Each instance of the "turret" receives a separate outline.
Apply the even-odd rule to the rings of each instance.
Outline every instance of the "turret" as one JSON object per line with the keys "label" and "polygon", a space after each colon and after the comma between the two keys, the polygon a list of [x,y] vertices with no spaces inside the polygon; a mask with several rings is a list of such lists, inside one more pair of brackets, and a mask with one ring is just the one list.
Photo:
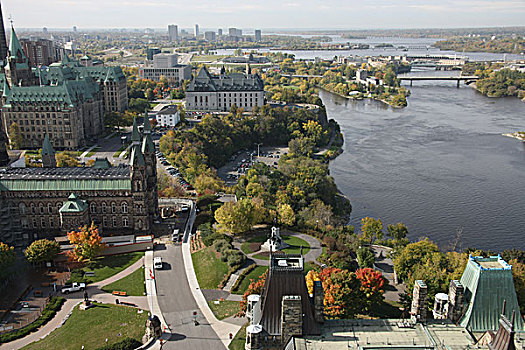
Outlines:
{"label": "turret", "polygon": [[29,61],[24,52],[21,46],[15,31],[13,27],[11,27],[11,34],[7,59],[5,69],[6,78],[11,86],[12,87],[18,85],[25,86],[38,85],[38,80],[35,74],[34,75],[29,64]]}
{"label": "turret", "polygon": [[55,168],[56,164],[55,151],[51,144],[51,143],[47,134],[46,133],[43,143],[41,155],[42,159],[42,166],[45,168]]}
{"label": "turret", "polygon": [[147,187],[146,162],[141,149],[141,141],[140,134],[138,130],[136,118],[134,120],[131,138],[132,144],[130,160],[130,168],[131,166],[130,176],[133,201],[133,225],[134,231],[142,232],[149,229],[149,225],[147,211]]}

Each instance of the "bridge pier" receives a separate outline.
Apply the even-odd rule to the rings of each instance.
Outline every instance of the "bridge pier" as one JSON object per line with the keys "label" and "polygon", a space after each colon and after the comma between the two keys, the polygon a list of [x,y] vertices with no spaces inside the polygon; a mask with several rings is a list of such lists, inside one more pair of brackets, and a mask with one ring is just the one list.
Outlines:
{"label": "bridge pier", "polygon": [[458,78],[457,83],[457,88],[461,87],[460,86],[460,81]]}
{"label": "bridge pier", "polygon": [[410,80],[410,85],[412,88],[413,81],[414,80]]}

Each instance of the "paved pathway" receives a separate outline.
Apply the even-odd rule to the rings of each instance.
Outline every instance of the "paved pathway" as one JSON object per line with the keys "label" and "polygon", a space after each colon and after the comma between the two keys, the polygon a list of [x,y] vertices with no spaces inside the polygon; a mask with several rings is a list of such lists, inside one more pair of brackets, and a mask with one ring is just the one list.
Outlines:
{"label": "paved pathway", "polygon": [[84,152],[81,154],[80,158],[84,158],[87,157],[88,153],[90,152],[97,147],[99,147],[98,144],[96,144],[94,145],[89,148]]}
{"label": "paved pathway", "polygon": [[380,246],[376,245],[372,245],[371,248],[375,255],[375,264],[376,269],[380,270],[383,276],[388,280],[389,284],[385,291],[384,295],[386,299],[394,301],[400,301],[400,295],[403,294],[406,289],[406,285],[404,283],[396,284],[394,280],[394,270],[393,263],[392,259],[388,255],[392,249],[388,247]]}
{"label": "paved pathway", "polygon": [[[56,329],[61,326],[64,320],[72,311],[75,306],[83,300],[83,294],[78,292],[67,295],[62,295],[67,299],[64,303],[53,319],[48,322],[37,331],[30,334],[24,337],[11,342],[0,345],[0,350],[17,349],[21,348],[33,342],[40,340]],[[115,303],[115,296],[109,293],[103,292],[100,288],[126,276],[143,266],[143,258],[139,260],[127,268],[117,274],[102,281],[91,284],[87,286],[87,291],[90,299],[103,303]],[[125,297],[118,297],[123,301],[137,305],[140,309],[149,310],[146,297],[136,296],[129,296]]]}
{"label": "paved pathway", "polygon": [[[322,253],[322,248],[320,243],[318,239],[312,236],[301,233],[288,231],[280,232],[282,236],[288,235],[297,237],[302,239],[306,241],[310,246],[309,250],[304,256],[305,262],[313,262],[319,264],[317,260]],[[259,251],[248,254],[247,257],[252,260],[258,265],[265,266],[269,266],[269,260],[261,259],[255,257],[255,255],[259,254],[263,251]],[[240,250],[242,242],[234,242],[235,247]]]}

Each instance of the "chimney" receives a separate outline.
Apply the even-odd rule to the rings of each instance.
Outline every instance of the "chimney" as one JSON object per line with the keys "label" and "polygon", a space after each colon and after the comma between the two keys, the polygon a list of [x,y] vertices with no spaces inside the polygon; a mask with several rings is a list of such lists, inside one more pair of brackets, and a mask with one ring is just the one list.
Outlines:
{"label": "chimney", "polygon": [[413,296],[411,311],[412,319],[417,322],[424,322],[427,317],[427,286],[424,281],[420,280],[416,280],[414,285]]}

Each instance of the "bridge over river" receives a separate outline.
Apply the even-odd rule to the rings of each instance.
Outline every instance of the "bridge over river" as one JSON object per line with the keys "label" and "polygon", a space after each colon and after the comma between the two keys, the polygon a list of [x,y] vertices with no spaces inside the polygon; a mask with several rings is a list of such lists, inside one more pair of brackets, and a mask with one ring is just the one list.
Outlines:
{"label": "bridge over river", "polygon": [[459,88],[460,82],[461,81],[465,81],[466,84],[469,84],[473,82],[478,80],[480,78],[477,76],[398,76],[397,79],[401,81],[410,81],[410,86],[412,86],[413,81],[421,81],[434,80],[457,81],[457,85]]}

